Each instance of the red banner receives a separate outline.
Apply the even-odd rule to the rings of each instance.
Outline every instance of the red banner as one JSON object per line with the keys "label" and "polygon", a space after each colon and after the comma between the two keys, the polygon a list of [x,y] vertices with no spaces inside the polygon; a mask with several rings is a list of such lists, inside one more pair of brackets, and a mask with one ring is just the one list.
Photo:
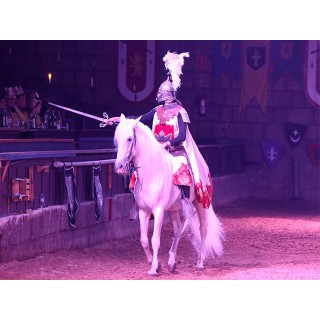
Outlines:
{"label": "red banner", "polygon": [[140,40],[136,41],[118,41],[118,89],[123,97],[130,101],[138,102],[147,99],[153,91],[155,79],[155,40]]}

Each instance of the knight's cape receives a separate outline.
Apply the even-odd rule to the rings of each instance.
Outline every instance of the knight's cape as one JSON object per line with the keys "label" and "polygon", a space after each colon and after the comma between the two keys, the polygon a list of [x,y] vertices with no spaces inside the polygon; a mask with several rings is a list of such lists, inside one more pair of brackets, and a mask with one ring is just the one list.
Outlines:
{"label": "knight's cape", "polygon": [[208,166],[198,148],[189,130],[187,125],[186,138],[184,145],[185,149],[186,149],[193,174],[195,185],[195,190],[197,201],[202,204],[204,208],[209,208],[210,204],[211,204],[213,188],[211,174]]}

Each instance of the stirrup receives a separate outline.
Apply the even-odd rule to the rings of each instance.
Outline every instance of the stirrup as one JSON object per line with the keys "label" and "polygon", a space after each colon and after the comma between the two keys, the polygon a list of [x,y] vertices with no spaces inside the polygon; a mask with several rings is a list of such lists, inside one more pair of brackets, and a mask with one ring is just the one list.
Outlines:
{"label": "stirrup", "polygon": [[196,213],[196,209],[192,202],[188,198],[184,198],[181,200],[182,210],[182,215],[183,215],[185,219],[190,218]]}

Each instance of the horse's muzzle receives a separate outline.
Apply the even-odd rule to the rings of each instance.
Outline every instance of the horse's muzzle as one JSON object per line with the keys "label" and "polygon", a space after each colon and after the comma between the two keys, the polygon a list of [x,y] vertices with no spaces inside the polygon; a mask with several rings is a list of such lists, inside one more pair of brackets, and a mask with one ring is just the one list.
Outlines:
{"label": "horse's muzzle", "polygon": [[127,166],[122,164],[118,162],[115,162],[115,169],[116,173],[122,175],[126,175],[127,173]]}

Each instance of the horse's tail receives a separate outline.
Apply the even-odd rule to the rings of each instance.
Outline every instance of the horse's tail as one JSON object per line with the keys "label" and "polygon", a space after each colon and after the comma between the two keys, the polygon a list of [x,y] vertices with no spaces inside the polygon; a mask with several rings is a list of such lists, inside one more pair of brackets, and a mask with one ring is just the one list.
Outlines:
{"label": "horse's tail", "polygon": [[198,214],[193,215],[189,220],[188,227],[191,232],[191,240],[193,245],[198,252],[200,252],[201,237],[200,234],[200,223],[199,216],[204,225],[201,227],[205,228],[207,224],[207,233],[205,243],[206,257],[211,257],[213,258],[215,254],[219,256],[223,255],[223,247],[222,242],[224,239],[224,232],[222,224],[219,219],[216,215],[213,209],[212,205],[206,209],[200,204],[195,201],[195,204]]}

